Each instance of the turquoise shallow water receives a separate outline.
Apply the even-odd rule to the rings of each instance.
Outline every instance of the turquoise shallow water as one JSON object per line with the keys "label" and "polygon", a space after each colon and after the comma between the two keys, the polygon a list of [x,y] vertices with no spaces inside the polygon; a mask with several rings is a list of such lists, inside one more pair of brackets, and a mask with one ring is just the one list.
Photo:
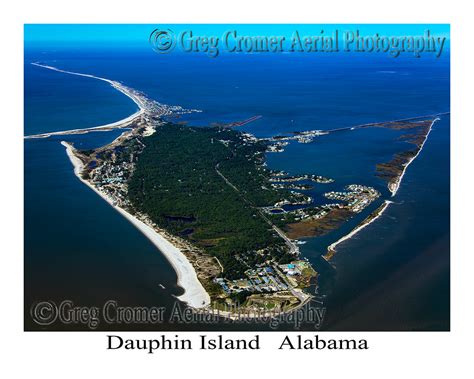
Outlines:
{"label": "turquoise shallow water", "polygon": [[[191,123],[204,126],[217,121],[236,121],[259,113],[263,118],[242,128],[261,136],[283,134],[295,130],[323,129],[449,111],[449,59],[426,60],[355,57],[238,56],[213,60],[206,57],[187,55],[160,56],[146,50],[120,51],[32,51],[25,52],[25,134],[94,126],[118,120],[134,112],[136,107],[129,99],[102,82],[65,75],[31,66],[31,61],[40,61],[63,68],[118,80],[164,103],[202,109],[203,113],[184,118]],[[367,215],[363,213],[339,230],[324,237],[310,240],[301,249],[321,273],[322,293],[326,295],[327,317],[324,329],[449,329],[449,116],[435,125],[423,151],[407,172],[394,202],[381,218],[348,242],[341,245],[334,260],[335,270],[319,259],[326,246],[349,231]],[[176,285],[176,276],[170,265],[138,231],[74,176],[70,163],[59,142],[64,138],[82,149],[105,144],[118,134],[114,132],[25,141],[25,326],[35,329],[27,312],[32,303],[44,299],[71,299],[82,305],[101,304],[111,298],[127,305],[161,305],[171,308],[181,291]],[[294,173],[313,173],[333,177],[337,181],[330,186],[316,185],[311,194],[320,202],[322,192],[356,182],[373,186],[388,196],[385,184],[374,176],[375,163],[387,160],[403,143],[393,142],[396,132],[382,129],[366,129],[318,137],[312,144],[291,144],[283,154],[268,154],[268,166]],[[132,326],[137,329],[230,329],[267,328],[266,326],[181,324],[168,323],[156,326]]]}

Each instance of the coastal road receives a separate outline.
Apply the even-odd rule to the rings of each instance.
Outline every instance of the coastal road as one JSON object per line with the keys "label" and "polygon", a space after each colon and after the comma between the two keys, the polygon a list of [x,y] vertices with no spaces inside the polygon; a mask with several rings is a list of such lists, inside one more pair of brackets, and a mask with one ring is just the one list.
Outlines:
{"label": "coastal road", "polygon": [[303,304],[308,301],[311,297],[312,296],[309,296],[303,292],[294,288],[293,286],[287,278],[281,271],[277,264],[273,264],[273,268],[276,273],[285,283],[288,287],[289,290],[292,294],[294,296],[301,302],[301,305],[305,305]]}
{"label": "coastal road", "polygon": [[234,185],[220,172],[219,167],[220,163],[216,163],[215,170],[220,177],[235,191],[236,191],[243,200],[252,207],[257,210],[257,211],[264,221],[270,225],[273,229],[285,242],[289,249],[289,253],[293,255],[298,254],[299,250],[295,243],[285,235],[285,233],[270,221],[266,216],[262,210],[257,207],[244,196],[238,188]]}

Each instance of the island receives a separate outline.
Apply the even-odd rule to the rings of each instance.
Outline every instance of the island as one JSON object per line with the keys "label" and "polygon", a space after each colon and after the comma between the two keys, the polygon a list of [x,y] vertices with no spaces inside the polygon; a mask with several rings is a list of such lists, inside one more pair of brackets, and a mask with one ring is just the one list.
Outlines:
{"label": "island", "polygon": [[[373,188],[355,183],[338,192],[330,191],[323,195],[331,202],[321,206],[312,206],[312,198],[294,189],[300,182],[307,181],[323,185],[335,182],[330,178],[320,175],[307,174],[292,176],[266,168],[265,157],[269,142],[227,127],[200,127],[184,126],[150,117],[148,123],[139,123],[110,144],[97,149],[80,151],[67,144],[70,154],[80,161],[80,177],[117,207],[149,227],[180,250],[193,269],[200,284],[209,298],[204,297],[200,304],[193,303],[195,307],[210,306],[224,312],[238,304],[246,311],[291,311],[306,304],[312,297],[305,289],[317,278],[317,273],[309,262],[300,255],[297,238],[321,235],[339,227],[344,221],[363,210],[381,195]],[[307,188],[300,184],[302,192]]]}
{"label": "island", "polygon": [[[135,226],[158,247],[176,271],[179,285],[185,292],[178,298],[194,309],[217,309],[226,317],[236,317],[235,310],[258,316],[292,311],[307,304],[314,295],[307,289],[317,282],[318,274],[307,259],[299,253],[299,239],[323,235],[335,230],[375,202],[380,202],[381,193],[374,188],[363,184],[353,183],[337,190],[323,192],[328,203],[316,206],[313,198],[306,193],[316,185],[323,186],[334,183],[334,179],[318,173],[292,175],[269,169],[266,164],[267,153],[280,152],[290,143],[311,143],[313,139],[327,134],[369,127],[380,127],[404,131],[400,138],[415,147],[396,154],[391,161],[377,164],[376,175],[387,182],[392,195],[396,193],[406,168],[419,154],[437,117],[426,117],[367,124],[330,130],[295,131],[291,135],[262,138],[237,130],[241,126],[260,119],[261,115],[228,124],[215,123],[208,127],[197,127],[171,122],[169,117],[200,111],[161,104],[118,82],[90,75],[61,70],[48,65],[36,64],[44,68],[104,81],[132,99],[139,108],[134,114],[118,122],[98,127],[32,135],[24,138],[47,138],[54,135],[78,134],[123,128],[122,134],[109,144],[95,149],[79,150],[69,143],[62,141],[79,179],[104,199]],[[386,200],[350,232],[329,246],[324,258],[329,261],[335,254],[337,245],[351,237],[381,216],[391,202]]]}
{"label": "island", "polygon": [[203,299],[201,304],[192,303],[194,307],[211,306],[224,311],[237,304],[249,310],[289,311],[305,304],[312,297],[304,290],[317,275],[309,262],[300,257],[298,246],[274,222],[269,207],[280,207],[284,204],[295,205],[309,202],[308,197],[288,188],[273,186],[274,172],[264,166],[267,144],[246,134],[224,127],[200,128],[153,120],[153,133],[149,133],[149,125],[140,124],[123,134],[109,145],[93,150],[80,151],[65,143],[71,156],[80,161],[78,175],[112,204],[149,227],[179,249],[187,261],[191,264],[199,282],[209,297]]}
{"label": "island", "polygon": [[418,155],[421,151],[435,122],[439,120],[439,117],[429,117],[426,119],[416,119],[403,122],[398,122],[382,123],[375,126],[397,130],[401,130],[405,133],[398,138],[407,142],[415,147],[396,154],[393,157],[389,162],[378,164],[376,168],[378,176],[388,182],[388,187],[393,197],[398,190],[400,183],[407,168]]}

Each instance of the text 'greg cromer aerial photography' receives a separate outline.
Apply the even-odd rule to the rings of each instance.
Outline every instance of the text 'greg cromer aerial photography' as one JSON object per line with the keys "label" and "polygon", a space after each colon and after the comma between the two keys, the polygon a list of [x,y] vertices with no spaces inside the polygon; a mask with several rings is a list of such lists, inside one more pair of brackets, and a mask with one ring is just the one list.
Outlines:
{"label": "text 'greg cromer aerial photography'", "polygon": [[[443,331],[450,330],[450,25],[309,25],[184,25],[64,25],[30,24],[24,28],[24,171],[25,177],[24,330],[63,331]],[[293,338],[286,346],[306,343]]]}

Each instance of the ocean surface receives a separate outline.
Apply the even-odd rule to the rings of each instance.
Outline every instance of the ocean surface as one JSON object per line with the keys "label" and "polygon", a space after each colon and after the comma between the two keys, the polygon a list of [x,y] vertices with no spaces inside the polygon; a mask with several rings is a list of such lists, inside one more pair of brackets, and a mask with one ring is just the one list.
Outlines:
{"label": "ocean surface", "polygon": [[[241,128],[262,138],[302,130],[329,129],[450,111],[450,72],[449,53],[439,59],[350,54],[266,54],[222,55],[215,59],[200,55],[184,54],[159,55],[148,49],[75,49],[25,49],[25,135],[94,126],[116,121],[134,112],[137,105],[102,81],[55,72],[29,64],[36,62],[119,81],[162,103],[203,110],[177,120],[204,127],[214,122],[233,122],[259,114],[262,118]],[[338,230],[319,238],[306,239],[300,249],[320,273],[319,296],[327,310],[322,330],[448,330],[450,325],[449,250],[450,218],[450,122],[448,114],[435,124],[420,155],[409,167],[393,202],[379,219],[339,246],[331,266],[320,258],[328,245],[348,233],[389,195],[385,183],[375,176],[375,164],[387,161],[407,143],[396,141],[401,132],[377,128],[342,132],[318,137],[310,144],[291,143],[283,153],[268,153],[268,167],[293,173],[308,173],[327,176],[337,180],[331,185],[318,184],[309,192],[318,204],[326,201],[321,194],[353,183],[374,186],[382,193],[382,198]],[[176,274],[162,255],[142,234],[98,196],[75,177],[61,140],[71,141],[80,149],[100,146],[113,140],[120,132],[114,131],[25,141],[25,329],[70,329],[87,330],[87,326],[77,324],[40,327],[32,322],[29,312],[32,303],[44,300],[61,301],[67,299],[81,306],[101,305],[110,298],[125,306],[164,306],[171,310],[182,290],[176,285]],[[99,329],[213,330],[270,329],[266,324],[188,323],[167,322],[155,325],[100,325]],[[310,330],[315,327],[309,324],[302,327]],[[289,324],[279,328],[293,330]]]}

